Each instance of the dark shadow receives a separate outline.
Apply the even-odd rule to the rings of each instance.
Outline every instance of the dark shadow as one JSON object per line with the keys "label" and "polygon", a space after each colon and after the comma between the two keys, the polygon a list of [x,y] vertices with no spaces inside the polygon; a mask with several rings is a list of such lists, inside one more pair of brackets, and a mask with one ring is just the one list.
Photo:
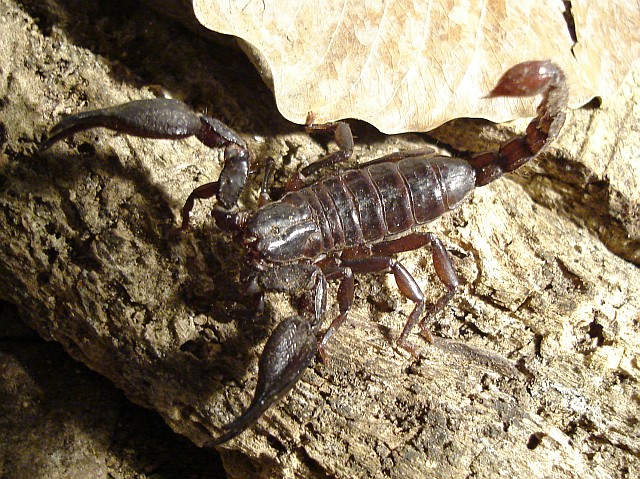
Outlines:
{"label": "dark shadow", "polygon": [[[130,403],[122,392],[101,376],[69,357],[59,344],[44,341],[23,326],[14,307],[8,303],[0,302],[0,368],[5,374],[0,382],[0,443],[4,444],[2,452],[4,477],[45,477],[37,472],[42,467],[49,473],[57,467],[61,470],[78,470],[86,464],[94,464],[96,468],[112,470],[114,475],[128,477],[126,470],[138,477],[152,477],[160,479],[213,479],[226,477],[219,455],[213,450],[198,448],[184,437],[174,433],[156,413]],[[68,452],[67,463],[56,465],[62,442]]]}
{"label": "dark shadow", "polygon": [[60,30],[76,45],[106,58],[111,64],[114,79],[137,87],[154,86],[165,90],[173,96],[181,99],[198,110],[204,110],[242,133],[257,133],[268,136],[298,130],[299,126],[292,124],[279,115],[272,92],[266,86],[247,57],[228,36],[223,44],[203,37],[178,22],[161,15],[144,4],[128,0],[84,2],[80,0],[43,2],[20,2],[23,9],[32,16],[43,34],[50,37],[55,29]]}
{"label": "dark shadow", "polygon": [[[172,369],[193,368],[193,362],[184,358],[184,352],[191,354],[207,374],[222,375],[228,380],[237,379],[232,371],[245,371],[249,368],[250,348],[264,339],[270,332],[273,322],[269,311],[258,318],[241,292],[241,279],[249,276],[250,268],[244,250],[229,237],[210,224],[201,228],[193,228],[175,235],[169,232],[177,225],[174,214],[182,205],[159,185],[151,180],[149,172],[134,164],[125,165],[118,157],[99,154],[91,144],[83,143],[73,152],[65,148],[62,153],[52,149],[33,157],[23,157],[14,172],[13,188],[24,191],[47,191],[53,187],[62,196],[59,206],[64,213],[68,224],[76,231],[87,231],[82,209],[83,202],[102,201],[101,197],[78,200],[78,186],[92,180],[105,189],[119,180],[133,184],[135,203],[125,203],[119,208],[120,220],[140,241],[146,243],[167,263],[176,262],[181,241],[192,244],[194,248],[186,248],[181,263],[186,267],[187,275],[182,281],[175,297],[161,298],[167,303],[183,304],[195,314],[205,314],[218,323],[238,322],[238,336],[224,338],[221,352],[212,357],[209,353],[212,344],[216,343],[215,335],[206,336],[207,325],[202,325],[204,335],[183,345],[174,357],[166,356],[161,362]],[[106,259],[93,251],[94,236],[89,233],[70,237],[70,260],[84,271],[100,273],[101,263]],[[186,391],[196,391],[201,395],[213,394],[217,388],[205,381],[185,382],[181,386]],[[114,292],[126,299],[128,295],[121,284],[113,284]],[[195,208],[210,208],[210,204],[197,203]],[[186,373],[176,380],[190,377]],[[51,229],[58,227],[52,222]],[[33,201],[39,201],[36,194]]]}

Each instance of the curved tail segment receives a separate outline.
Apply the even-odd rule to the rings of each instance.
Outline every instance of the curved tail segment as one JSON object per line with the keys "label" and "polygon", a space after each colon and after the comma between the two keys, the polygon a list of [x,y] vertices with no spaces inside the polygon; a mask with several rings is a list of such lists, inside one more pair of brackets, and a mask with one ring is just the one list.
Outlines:
{"label": "curved tail segment", "polygon": [[540,155],[557,136],[565,121],[565,111],[568,100],[568,89],[564,73],[559,66],[550,61],[528,61],[516,65],[504,73],[493,90],[486,97],[524,97],[542,94],[542,100],[537,108],[537,115],[528,126],[525,135],[511,140],[501,145],[498,151],[483,153],[474,156],[468,161],[476,172],[476,186],[486,185],[508,172],[512,171]]}

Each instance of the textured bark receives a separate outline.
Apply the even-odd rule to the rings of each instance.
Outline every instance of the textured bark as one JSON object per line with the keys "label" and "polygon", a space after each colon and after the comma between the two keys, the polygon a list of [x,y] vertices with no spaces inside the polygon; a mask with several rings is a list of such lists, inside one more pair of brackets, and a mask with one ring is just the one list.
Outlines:
{"label": "textured bark", "polygon": [[[640,295],[638,150],[639,74],[634,69],[617,98],[599,108],[572,112],[554,152],[522,172],[476,191],[469,202],[428,229],[442,236],[461,278],[464,290],[430,328],[439,339],[432,346],[412,337],[422,354],[417,361],[393,345],[410,306],[401,298],[389,276],[359,277],[355,305],[349,320],[329,344],[330,364],[315,363],[291,393],[244,435],[220,448],[230,477],[614,477],[631,477],[639,473],[637,419]],[[257,358],[268,333],[291,310],[286,297],[270,294],[267,318],[254,320],[235,291],[243,272],[242,253],[211,225],[206,203],[196,206],[193,230],[176,239],[167,235],[187,194],[196,186],[218,177],[220,156],[195,142],[145,141],[101,131],[86,132],[42,155],[36,151],[41,136],[62,114],[152,96],[142,85],[158,84],[241,131],[258,160],[270,156],[286,166],[277,173],[276,188],[298,165],[323,155],[323,147],[280,118],[269,94],[240,54],[193,37],[190,32],[134,7],[120,14],[105,7],[0,0],[4,35],[0,37],[2,152],[0,164],[0,299],[14,303],[42,337],[59,341],[72,356],[109,378],[134,401],[158,411],[174,429],[201,445],[248,404],[255,384]],[[513,134],[511,127],[496,127],[485,122],[457,121],[431,133],[454,150],[480,151]],[[425,145],[423,136],[385,137],[358,123],[356,160]],[[399,256],[433,300],[441,293],[427,249]],[[256,205],[258,177],[242,202],[247,208]]]}

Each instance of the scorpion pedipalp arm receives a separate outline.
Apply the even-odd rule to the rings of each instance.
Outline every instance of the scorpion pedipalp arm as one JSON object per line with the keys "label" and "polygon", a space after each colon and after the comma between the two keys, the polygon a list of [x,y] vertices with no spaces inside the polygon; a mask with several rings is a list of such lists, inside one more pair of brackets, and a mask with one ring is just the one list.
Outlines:
{"label": "scorpion pedipalp arm", "polygon": [[234,146],[239,150],[245,151],[247,147],[243,139],[230,128],[217,119],[198,114],[183,102],[175,99],[156,98],[154,99],[138,100],[107,108],[87,111],[65,117],[50,130],[48,138],[40,145],[41,150],[45,150],[57,142],[78,132],[94,128],[102,127],[122,133],[145,138],[160,139],[179,139],[195,136],[208,147]]}
{"label": "scorpion pedipalp arm", "polygon": [[310,364],[317,352],[317,341],[311,323],[307,320],[299,316],[291,316],[280,323],[267,342],[259,362],[259,369],[256,389],[252,402],[244,413],[236,419],[222,428],[226,430],[221,436],[206,445],[215,446],[234,438],[254,423],[269,406],[285,394],[295,385],[302,374]]}
{"label": "scorpion pedipalp arm", "polygon": [[169,99],[158,98],[134,101],[112,107],[82,112],[64,118],[52,128],[47,139],[41,145],[41,150],[47,149],[57,142],[72,135],[77,132],[99,127],[103,127],[119,132],[147,138],[166,139],[179,139],[198,134],[202,127],[200,117],[181,101]]}
{"label": "scorpion pedipalp arm", "polygon": [[195,199],[203,199],[215,195],[223,210],[219,213],[220,223],[231,224],[238,222],[233,218],[230,221],[227,214],[235,208],[246,183],[249,171],[250,155],[245,142],[237,133],[217,119],[195,113],[189,106],[179,100],[156,98],[157,99],[138,100],[108,108],[86,111],[64,118],[52,128],[47,139],[40,145],[40,150],[45,150],[61,140],[81,131],[101,127],[113,130],[117,132],[145,138],[175,140],[194,136],[209,148],[224,147],[225,164],[218,180],[206,185],[189,198],[182,211],[182,226],[178,229],[185,229],[188,225],[188,218]]}

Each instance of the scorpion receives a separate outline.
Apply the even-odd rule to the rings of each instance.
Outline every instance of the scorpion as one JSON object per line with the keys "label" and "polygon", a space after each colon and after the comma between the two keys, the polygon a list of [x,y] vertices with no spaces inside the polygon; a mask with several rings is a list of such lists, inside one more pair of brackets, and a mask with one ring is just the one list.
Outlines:
{"label": "scorpion", "polygon": [[[460,205],[474,188],[485,185],[539,156],[557,136],[564,122],[568,96],[564,72],[552,61],[529,61],[516,65],[505,72],[487,97],[520,97],[542,95],[536,117],[529,123],[525,134],[502,144],[497,151],[477,154],[466,160],[434,155],[432,151],[421,150],[392,153],[305,186],[304,178],[324,167],[342,162],[351,156],[354,142],[350,128],[344,121],[315,125],[312,113],[307,120],[307,130],[327,130],[333,134],[339,149],[302,169],[290,182],[290,189],[278,201],[269,201],[267,191],[268,166],[262,188],[259,206],[255,211],[241,211],[238,204],[250,173],[251,156],[244,140],[221,121],[194,112],[181,101],[161,98],[134,101],[114,107],[83,112],[66,117],[54,126],[40,147],[45,149],[77,132],[97,127],[103,127],[139,137],[174,140],[194,136],[209,148],[224,148],[224,164],[218,180],[198,187],[189,196],[181,212],[182,224],[175,230],[186,230],[194,201],[213,197],[217,200],[212,210],[213,220],[219,229],[228,232],[245,247],[253,273],[246,285],[246,292],[260,309],[265,292],[285,292],[296,298],[298,311],[278,324],[267,341],[259,361],[257,384],[251,403],[239,417],[222,427],[222,434],[207,445],[216,446],[234,438],[251,426],[275,401],[282,397],[294,386],[316,355],[326,361],[325,345],[344,322],[354,301],[354,275],[368,273],[392,273],[401,295],[415,304],[397,341],[399,346],[415,355],[417,350],[407,340],[416,325],[425,339],[434,342],[426,325],[429,319],[446,307],[461,286],[452,261],[441,240],[431,233],[417,231],[417,227],[436,219]],[[397,253],[430,245],[436,274],[446,291],[434,304],[427,308],[424,295],[416,281],[403,265],[391,256]],[[328,281],[339,281],[337,300],[339,312],[322,335],[320,330],[327,306]]]}

